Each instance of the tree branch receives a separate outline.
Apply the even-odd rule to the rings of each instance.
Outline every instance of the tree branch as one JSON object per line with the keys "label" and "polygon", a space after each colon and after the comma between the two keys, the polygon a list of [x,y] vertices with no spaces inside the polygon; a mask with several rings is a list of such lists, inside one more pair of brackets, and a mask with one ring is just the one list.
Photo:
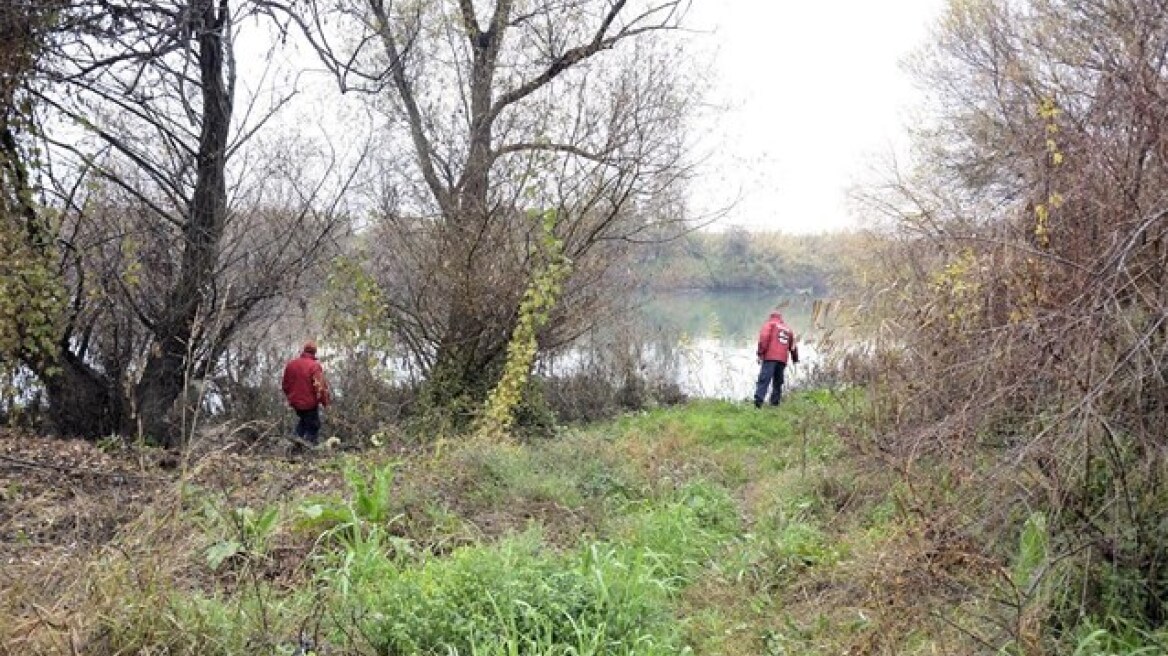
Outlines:
{"label": "tree branch", "polygon": [[389,19],[382,0],[367,0],[377,19],[376,29],[388,57],[391,75],[407,113],[411,137],[415,147],[423,176],[433,195],[444,213],[452,214],[454,209],[448,188],[444,187],[435,170],[432,145],[425,132],[423,118],[404,68],[404,62],[392,34]]}
{"label": "tree branch", "polygon": [[511,154],[536,151],[565,153],[586,159],[601,164],[615,166],[619,162],[607,156],[611,151],[600,153],[592,152],[570,144],[524,142],[508,144],[494,150],[495,157],[500,157]]}
{"label": "tree branch", "polygon": [[[589,42],[569,49],[558,56],[542,73],[499,97],[492,107],[490,114],[492,120],[508,106],[524,98],[550,82],[573,66],[613,46],[620,41],[644,33],[673,28],[672,21],[679,12],[683,0],[673,0],[647,9],[614,34],[609,35],[609,31],[618,16],[627,4],[627,0],[616,0],[609,9]],[[641,24],[663,13],[664,17],[651,24]]]}
{"label": "tree branch", "polygon": [[482,34],[481,27],[479,26],[475,10],[473,4],[473,0],[459,0],[459,4],[462,17],[463,25],[473,45],[477,44]]}

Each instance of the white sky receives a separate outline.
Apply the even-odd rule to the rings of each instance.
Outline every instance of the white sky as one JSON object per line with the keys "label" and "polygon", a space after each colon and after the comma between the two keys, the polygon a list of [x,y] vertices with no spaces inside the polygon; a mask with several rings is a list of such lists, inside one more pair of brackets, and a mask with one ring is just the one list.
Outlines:
{"label": "white sky", "polygon": [[[713,228],[740,226],[750,229],[805,233],[852,227],[857,224],[849,212],[848,192],[857,184],[873,178],[873,168],[892,151],[903,164],[907,159],[906,128],[920,93],[900,63],[923,45],[948,0],[694,0],[685,23],[696,32],[687,51],[699,62],[713,61],[705,100],[711,107],[695,126],[698,155],[704,160],[690,191],[692,214],[701,218],[722,214]],[[321,93],[330,97],[327,111],[309,102],[308,123],[341,124],[341,104],[330,90]],[[242,60],[265,60],[263,39],[239,44],[259,52]],[[313,75],[311,83],[333,89],[332,79]]]}
{"label": "white sky", "polygon": [[903,159],[911,108],[919,101],[919,92],[900,66],[903,59],[924,44],[946,0],[695,0],[689,22],[693,28],[711,33],[703,38],[715,51],[713,85],[706,101],[727,107],[698,125],[707,161],[691,192],[695,212],[709,212],[737,200],[717,225],[807,233],[855,226],[848,212],[847,190],[868,176],[878,156],[894,152]]}

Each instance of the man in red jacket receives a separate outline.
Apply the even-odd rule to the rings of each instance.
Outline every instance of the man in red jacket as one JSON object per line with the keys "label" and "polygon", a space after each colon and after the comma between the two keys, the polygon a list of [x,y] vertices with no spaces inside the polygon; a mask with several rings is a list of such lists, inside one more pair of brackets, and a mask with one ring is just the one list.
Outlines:
{"label": "man in red jacket", "polygon": [[328,385],[323,373],[322,367],[316,359],[316,344],[310,340],[304,345],[300,356],[288,362],[283,372],[282,389],[290,405],[296,412],[299,418],[295,431],[296,436],[312,444],[316,444],[321,426],[320,407],[327,407],[330,401]]}
{"label": "man in red jacket", "polygon": [[766,398],[768,387],[771,388],[770,402],[771,406],[778,406],[781,400],[785,369],[788,361],[798,363],[798,352],[794,333],[784,321],[779,310],[774,310],[760,330],[757,345],[756,353],[761,366],[756,385],[754,404],[756,408],[760,408]]}

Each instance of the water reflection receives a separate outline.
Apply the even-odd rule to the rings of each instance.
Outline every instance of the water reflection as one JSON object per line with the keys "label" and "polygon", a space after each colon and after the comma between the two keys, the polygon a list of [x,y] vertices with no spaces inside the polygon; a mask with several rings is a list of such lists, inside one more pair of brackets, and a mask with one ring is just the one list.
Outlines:
{"label": "water reflection", "polygon": [[622,328],[598,332],[574,348],[542,359],[539,373],[553,377],[582,374],[598,376],[617,386],[628,384],[631,378],[672,384],[691,397],[731,399],[744,399],[752,396],[759,368],[755,354],[758,331],[776,305],[786,300],[782,312],[799,339],[801,363],[787,368],[788,385],[796,386],[818,357],[815,345],[807,340],[812,322],[810,300],[793,301],[776,295],[753,292],[685,292],[653,295],[637,305],[638,310]]}

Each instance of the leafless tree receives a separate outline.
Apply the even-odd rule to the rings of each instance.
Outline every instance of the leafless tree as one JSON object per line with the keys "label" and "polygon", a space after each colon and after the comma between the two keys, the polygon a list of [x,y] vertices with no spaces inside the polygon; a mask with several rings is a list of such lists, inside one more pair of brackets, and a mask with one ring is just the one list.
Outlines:
{"label": "leafless tree", "polygon": [[298,23],[345,92],[364,91],[386,119],[382,150],[412,152],[412,167],[384,167],[378,226],[370,233],[369,246],[387,290],[390,321],[428,376],[431,398],[441,403],[459,395],[481,400],[496,378],[531,270],[538,225],[532,213],[556,212],[556,231],[575,267],[565,299],[540,339],[544,347],[564,342],[603,314],[604,287],[597,283],[612,280],[630,243],[675,235],[686,223],[678,192],[686,176],[685,124],[696,87],[686,75],[678,45],[665,38],[679,27],[686,1],[573,0],[566,2],[462,1],[397,2],[373,0],[352,4],[264,2]]}
{"label": "leafless tree", "polygon": [[[296,89],[262,98],[257,92],[237,106],[235,40],[255,6],[223,0],[180,0],[161,2],[95,0],[69,3],[61,11],[31,92],[41,112],[39,136],[50,158],[43,176],[47,210],[58,215],[61,278],[68,288],[57,357],[49,364],[27,363],[45,384],[56,428],[68,434],[99,435],[114,431],[134,431],[171,445],[182,437],[175,406],[185,386],[211,370],[230,337],[323,255],[322,247],[340,225],[337,208],[322,197],[325,181],[339,163],[327,150],[307,155],[293,150],[300,140],[284,136],[279,143],[284,150],[238,164],[243,153],[257,154],[252,144]],[[299,167],[310,162],[323,172],[308,177]]]}
{"label": "leafless tree", "polygon": [[[1168,285],[1168,6],[1155,0],[988,1],[951,4],[934,49],[921,59],[920,72],[936,92],[935,121],[921,139],[922,170],[893,180],[877,208],[893,219],[892,244],[878,270],[883,274],[871,298],[890,336],[881,373],[872,382],[882,393],[877,408],[901,424],[885,447],[904,461],[931,456],[971,475],[968,498],[978,500],[964,529],[991,530],[988,551],[1002,532],[1016,531],[1019,507],[1048,514],[1052,545],[1043,585],[1019,585],[1015,616],[997,637],[1036,650],[1048,635],[1026,634],[1020,616],[1119,614],[1151,626],[1163,625],[1167,599],[1164,509],[1168,467],[1163,428],[1168,421]],[[1058,602],[1042,592],[1065,584],[1072,575],[1079,594]]]}

